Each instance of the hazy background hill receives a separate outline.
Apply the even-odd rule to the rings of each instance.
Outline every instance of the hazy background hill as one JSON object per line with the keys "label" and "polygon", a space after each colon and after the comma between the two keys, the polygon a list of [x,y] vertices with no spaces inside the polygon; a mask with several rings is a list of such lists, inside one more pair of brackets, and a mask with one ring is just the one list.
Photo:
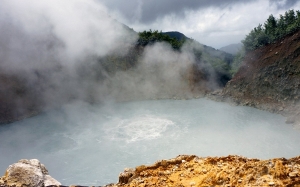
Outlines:
{"label": "hazy background hill", "polygon": [[231,72],[233,59],[234,55],[226,51],[216,50],[215,48],[208,46],[204,45],[197,41],[187,37],[184,34],[177,31],[172,31],[168,32],[163,32],[163,34],[165,34],[169,36],[178,40],[186,40],[191,43],[193,43],[201,50],[195,50],[194,48],[194,55],[197,56],[200,54],[203,56],[196,57],[204,62],[207,62],[213,66],[220,77],[219,80],[220,81],[222,86],[224,86],[227,82],[227,81],[231,79]]}
{"label": "hazy background hill", "polygon": [[231,44],[223,47],[218,50],[220,50],[230,54],[235,55],[240,51],[243,46],[243,45],[242,43],[238,43],[236,44]]}

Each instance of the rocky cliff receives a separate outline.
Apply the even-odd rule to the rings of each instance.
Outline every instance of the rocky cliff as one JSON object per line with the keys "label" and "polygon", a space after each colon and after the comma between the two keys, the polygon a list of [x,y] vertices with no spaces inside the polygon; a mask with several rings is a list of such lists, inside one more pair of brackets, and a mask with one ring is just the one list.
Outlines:
{"label": "rocky cliff", "polygon": [[277,42],[255,50],[250,52],[246,55],[240,68],[233,78],[226,85],[222,92],[223,97],[228,97],[232,99],[238,104],[252,106],[258,108],[275,112],[285,115],[289,117],[288,122],[300,121],[300,61],[300,31],[288,36]]}

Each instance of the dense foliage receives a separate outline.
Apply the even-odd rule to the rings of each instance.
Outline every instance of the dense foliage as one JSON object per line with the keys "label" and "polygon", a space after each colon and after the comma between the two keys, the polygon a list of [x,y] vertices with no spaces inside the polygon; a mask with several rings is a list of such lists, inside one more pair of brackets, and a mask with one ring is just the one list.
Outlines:
{"label": "dense foliage", "polygon": [[245,55],[245,49],[243,46],[239,51],[234,57],[233,61],[231,65],[230,74],[233,76],[236,72],[237,74],[237,72],[241,65]]}
{"label": "dense foliage", "polygon": [[264,24],[265,25],[260,24],[249,33],[243,41],[242,41],[247,51],[256,49],[260,47],[274,42],[280,39],[289,34],[291,34],[300,29],[300,11],[288,10],[290,11],[286,11],[284,15],[280,15],[280,19],[276,19],[273,15],[270,15],[269,17]]}
{"label": "dense foliage", "polygon": [[174,49],[180,49],[183,44],[185,41],[185,39],[179,40],[178,40],[175,38],[168,36],[170,35],[165,34],[160,31],[160,32],[156,30],[157,31],[148,30],[150,31],[145,31],[137,33],[139,34],[138,45],[140,45],[145,46],[149,44],[153,44],[156,42],[165,42],[169,43],[172,47]]}

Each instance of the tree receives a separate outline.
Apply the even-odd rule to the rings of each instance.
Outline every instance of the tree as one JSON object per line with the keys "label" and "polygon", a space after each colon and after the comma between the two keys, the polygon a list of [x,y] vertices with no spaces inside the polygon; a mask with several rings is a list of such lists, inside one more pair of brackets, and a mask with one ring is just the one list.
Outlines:
{"label": "tree", "polygon": [[273,41],[274,39],[275,41],[276,36],[277,22],[274,16],[271,14],[267,20],[264,25],[265,30],[265,34],[269,37],[270,41],[269,42]]}
{"label": "tree", "polygon": [[282,15],[280,15],[280,19],[278,20],[277,21],[276,37],[276,41],[277,40],[281,38],[286,34],[285,31],[286,26],[284,16]]}
{"label": "tree", "polygon": [[300,28],[300,12],[298,9],[296,12],[296,22],[295,20],[297,28]]}
{"label": "tree", "polygon": [[297,31],[300,27],[300,11],[288,10],[284,15],[280,15],[279,19],[277,19],[272,15],[270,15],[268,19],[266,21],[263,26],[260,24],[249,33],[242,42],[244,45],[246,51],[253,50],[265,45],[266,45],[282,38],[289,34],[291,34]]}
{"label": "tree", "polygon": [[288,26],[293,24],[293,22],[294,24],[296,19],[294,10],[292,10],[294,9],[290,10],[286,12],[285,13],[284,20],[286,25]]}
{"label": "tree", "polygon": [[269,38],[267,34],[265,32],[261,24],[259,24],[258,27],[254,28],[246,37],[242,42],[244,44],[245,48],[246,51],[253,50],[261,46],[265,45],[269,43]]}
{"label": "tree", "polygon": [[171,37],[167,35],[162,33],[162,31],[156,31],[158,30],[152,31],[151,29],[148,31],[144,31],[139,33],[138,45],[140,45],[144,46],[153,44],[156,42],[165,42],[169,43],[172,47],[174,49],[179,50],[185,41],[185,39],[181,40],[177,40],[176,38],[171,38]]}
{"label": "tree", "polygon": [[251,30],[251,32],[246,36],[244,40],[242,40],[242,42],[244,45],[246,51],[250,51],[255,49],[255,37],[256,39],[255,35],[256,35],[254,30],[255,29]]}
{"label": "tree", "polygon": [[286,34],[288,34],[292,33],[297,29],[296,20],[296,16],[294,10],[290,10],[286,12],[285,13],[285,17],[284,15],[285,19],[286,29]]}

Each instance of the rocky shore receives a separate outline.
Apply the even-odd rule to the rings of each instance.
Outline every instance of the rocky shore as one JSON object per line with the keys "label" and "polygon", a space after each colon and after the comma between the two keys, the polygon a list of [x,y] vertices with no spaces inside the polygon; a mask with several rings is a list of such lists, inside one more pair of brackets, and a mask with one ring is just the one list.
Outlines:
{"label": "rocky shore", "polygon": [[279,114],[285,117],[286,119],[286,123],[288,124],[292,124],[296,129],[300,129],[300,104],[298,103],[294,104],[296,103],[287,102],[283,105],[275,102],[271,102],[269,103],[264,100],[266,98],[261,98],[261,102],[257,100],[240,98],[234,96],[226,95],[223,90],[217,90],[219,91],[212,92],[207,94],[206,97],[209,99],[219,102],[224,102],[237,106],[247,106],[255,108],[273,113]]}
{"label": "rocky shore", "polygon": [[[146,166],[142,165],[135,168],[126,168],[119,176],[119,182],[115,184],[109,184],[105,187],[132,187],[161,186],[200,187],[209,186],[222,187],[266,186],[279,187],[283,186],[288,187],[300,187],[300,156],[288,159],[284,158],[275,158],[266,160],[262,160],[233,155],[222,157],[200,157],[193,155],[180,155],[175,158],[168,160],[157,161],[155,164]],[[57,187],[65,187],[49,175],[45,166],[35,159],[30,160],[22,160],[8,167],[4,176],[0,178],[0,187],[44,187],[48,186]]]}

